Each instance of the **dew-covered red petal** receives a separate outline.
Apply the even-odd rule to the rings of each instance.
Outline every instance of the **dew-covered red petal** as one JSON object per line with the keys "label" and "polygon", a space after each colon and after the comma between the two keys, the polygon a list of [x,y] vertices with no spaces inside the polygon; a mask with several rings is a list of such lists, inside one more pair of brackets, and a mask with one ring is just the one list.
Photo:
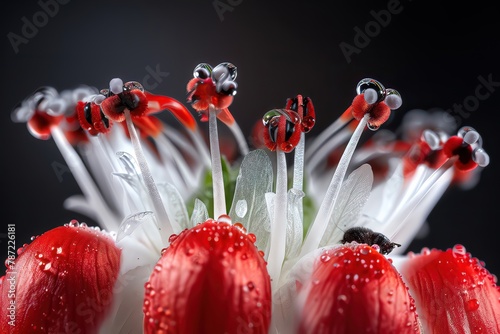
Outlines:
{"label": "dew-covered red petal", "polygon": [[300,313],[299,333],[420,333],[420,329],[413,299],[409,294],[407,288],[400,275],[389,261],[375,249],[367,245],[353,243],[323,251],[314,266],[311,278],[306,283],[302,282],[302,287],[300,293],[305,300]]}
{"label": "dew-covered red petal", "polygon": [[455,334],[466,333],[500,333],[500,292],[495,279],[484,267],[479,260],[467,253],[462,245],[457,245],[451,249],[444,251],[435,249],[431,250],[425,249],[418,255],[411,254],[409,260],[401,267],[401,272],[415,300],[422,324],[427,333],[451,333]]}
{"label": "dew-covered red petal", "polygon": [[112,303],[113,287],[118,275],[121,251],[116,247],[113,240],[101,231],[78,225],[73,222],[72,224],[55,228],[44,233],[18,251],[19,255],[13,262],[5,261],[10,267],[0,281],[1,300],[0,325],[1,333],[21,334],[30,333],[96,333]]}
{"label": "dew-covered red petal", "polygon": [[171,245],[164,250],[149,280],[145,285],[144,318],[145,333],[268,333],[271,313],[271,294],[270,279],[265,262],[254,243],[256,237],[231,224],[209,220],[171,238]]}

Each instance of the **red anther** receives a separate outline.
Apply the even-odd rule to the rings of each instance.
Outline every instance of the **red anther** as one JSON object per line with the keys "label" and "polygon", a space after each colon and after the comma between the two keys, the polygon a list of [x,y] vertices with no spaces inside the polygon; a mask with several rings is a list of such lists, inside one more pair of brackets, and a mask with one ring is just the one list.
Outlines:
{"label": "red anther", "polygon": [[119,123],[125,121],[125,115],[124,110],[127,109],[130,111],[132,118],[136,118],[144,116],[146,114],[148,107],[148,101],[144,92],[139,89],[132,89],[128,90],[124,90],[122,93],[115,95],[111,95],[103,100],[100,105],[103,112],[108,118]]}
{"label": "red anther", "polygon": [[107,133],[111,130],[112,123],[103,113],[100,106],[92,102],[87,102],[79,101],[76,106],[76,113],[79,121],[82,128],[87,131],[94,136],[100,133]]}
{"label": "red anther", "polygon": [[449,158],[456,156],[458,158],[455,163],[456,168],[462,171],[468,171],[472,170],[479,165],[473,160],[472,155],[473,150],[470,144],[465,143],[462,137],[456,136],[451,136],[446,142],[443,147],[443,151],[445,155]]}
{"label": "red anther", "polygon": [[71,145],[76,145],[82,143],[88,142],[88,137],[82,127],[79,121],[78,117],[76,113],[65,118],[64,128],[63,129],[66,137],[68,141]]}
{"label": "red anther", "polygon": [[52,116],[42,111],[35,110],[33,116],[28,120],[27,125],[28,129],[32,135],[39,139],[48,140],[51,136],[51,128],[58,125],[62,121],[64,117],[62,116]]}
{"label": "red anther", "polygon": [[358,94],[354,99],[352,103],[351,108],[352,115],[355,119],[359,121],[363,118],[365,114],[369,113],[370,117],[368,121],[368,127],[373,130],[377,129],[390,118],[391,110],[387,104],[383,101],[372,104],[368,104],[365,99],[363,94]]}
{"label": "red anther", "polygon": [[[101,325],[113,305],[114,288],[119,272],[121,251],[115,244],[112,238],[97,230],[81,226],[75,220],[68,225],[55,228],[44,233],[22,248],[22,252],[15,260],[0,281],[0,308],[5,311],[0,312],[0,332],[14,334],[37,333],[67,333],[77,329],[79,333],[98,333]],[[9,305],[15,305],[14,320],[15,326],[9,324]]]}
{"label": "red anther", "polygon": [[[221,75],[222,72],[218,71],[219,77],[215,77],[209,64],[200,64],[195,69],[195,77],[188,82],[186,89],[188,93],[187,97],[187,101],[201,116],[200,120],[204,122],[208,120],[208,113],[211,104],[218,111],[226,109],[226,113],[229,113],[228,108],[233,101],[236,90],[236,83],[233,81],[236,75],[236,67],[229,63],[221,63],[213,70],[225,68],[227,71]],[[233,124],[232,116],[229,118],[222,114],[219,119],[228,125]],[[198,73],[201,67],[202,74]]]}
{"label": "red anther", "polygon": [[299,333],[420,333],[417,316],[413,299],[409,294],[407,288],[400,275],[391,263],[383,255],[373,248],[365,244],[353,243],[323,251],[315,263],[309,280],[301,283],[299,298],[304,297],[304,302],[300,318]]}
{"label": "red anther", "polygon": [[448,157],[444,153],[442,149],[433,150],[426,141],[422,140],[414,144],[408,151],[403,158],[404,169],[403,169],[405,177],[411,176],[415,171],[419,165],[424,164],[431,168],[436,169],[443,165],[446,161]]}
{"label": "red anther", "polygon": [[279,149],[285,153],[289,153],[296,147],[300,140],[301,130],[301,124],[299,114],[293,111],[284,109],[273,109],[265,114],[263,118],[263,123],[265,128],[263,133],[264,141],[268,149],[272,151]]}
{"label": "red anther", "polygon": [[424,251],[420,254],[411,256],[401,269],[402,274],[410,289],[411,294],[415,299],[421,322],[426,333],[451,333],[455,334],[474,333],[500,333],[500,292],[496,282],[496,278],[487,271],[479,260],[471,256],[462,245],[456,245],[451,249],[444,251],[435,249]]}
{"label": "red anther", "polygon": [[247,235],[245,231],[234,225],[209,219],[205,222],[180,233],[163,252],[145,287],[144,309],[144,333],[245,333],[268,334],[271,316],[271,293],[270,278],[266,268],[266,264],[255,245],[255,237]]}
{"label": "red anther", "polygon": [[310,131],[314,126],[316,121],[315,117],[315,110],[312,101],[309,97],[304,97],[300,94],[293,98],[288,98],[285,109],[291,110],[297,112],[301,120],[301,124],[302,132],[306,133]]}
{"label": "red anther", "polygon": [[195,110],[201,113],[201,121],[208,121],[208,114],[209,106],[212,105],[217,109],[229,108],[234,98],[232,95],[227,95],[216,92],[216,87],[211,78],[204,79],[194,78],[189,81],[187,87],[188,95],[187,100]]}
{"label": "red anther", "polygon": [[148,107],[147,114],[155,113],[166,109],[170,111],[178,121],[182,124],[187,128],[191,130],[195,130],[197,126],[196,120],[189,111],[182,103],[175,99],[167,96],[160,95],[156,95],[148,92],[144,92],[148,102]]}

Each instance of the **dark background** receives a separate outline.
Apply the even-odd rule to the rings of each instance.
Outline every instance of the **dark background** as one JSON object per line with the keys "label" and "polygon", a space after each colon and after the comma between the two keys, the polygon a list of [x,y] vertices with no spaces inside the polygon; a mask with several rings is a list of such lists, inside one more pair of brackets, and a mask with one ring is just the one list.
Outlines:
{"label": "dark background", "polygon": [[[318,123],[313,132],[317,134],[346,109],[355,95],[356,84],[364,77],[375,77],[388,87],[396,88],[403,96],[403,105],[396,113],[391,124],[397,124],[404,112],[413,109],[441,108],[447,110],[476,94],[480,76],[500,82],[498,18],[492,5],[476,1],[450,5],[436,1],[430,3],[402,0],[387,24],[371,37],[369,42],[347,61],[339,46],[343,42],[353,45],[357,27],[362,30],[374,19],[373,12],[385,10],[397,1],[338,2],[288,1],[281,4],[250,0],[192,1],[71,1],[58,6],[57,12],[39,27],[38,32],[15,50],[7,37],[10,32],[22,36],[23,18],[33,23],[34,16],[40,20],[41,3],[34,1],[11,2],[2,15],[1,138],[2,226],[0,230],[2,254],[6,254],[7,223],[15,223],[17,247],[50,228],[64,224],[73,218],[89,222],[87,218],[65,210],[62,205],[65,198],[80,191],[71,175],[67,172],[60,183],[52,165],[64,162],[53,141],[40,141],[30,135],[23,124],[12,123],[10,116],[13,107],[39,86],[50,85],[60,90],[84,84],[104,88],[112,77],[141,81],[156,66],[168,73],[151,91],[185,101],[185,86],[197,64],[203,61],[215,65],[223,61],[231,61],[237,66],[239,89],[231,110],[249,135],[250,125],[267,110],[282,106],[286,98],[300,93],[312,97],[316,108]],[[461,243],[475,256],[484,261],[490,271],[500,275],[500,258],[495,250],[498,242],[498,208],[499,164],[498,139],[500,87],[494,87],[494,91],[460,121],[475,128],[483,135],[484,145],[491,158],[491,164],[482,172],[480,183],[472,190],[447,192],[429,217],[430,233],[425,239],[415,241],[409,248],[418,252],[423,246],[445,248]],[[213,4],[223,12],[220,16]]]}

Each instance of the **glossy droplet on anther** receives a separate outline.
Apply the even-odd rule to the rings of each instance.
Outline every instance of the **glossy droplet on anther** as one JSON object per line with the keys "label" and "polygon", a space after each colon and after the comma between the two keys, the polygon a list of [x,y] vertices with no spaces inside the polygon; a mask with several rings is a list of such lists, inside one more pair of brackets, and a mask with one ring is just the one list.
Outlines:
{"label": "glossy droplet on anther", "polygon": [[299,115],[294,111],[283,109],[274,109],[267,112],[263,117],[264,131],[263,136],[265,144],[269,150],[274,151],[278,148],[287,153],[292,151],[297,145],[300,139],[301,133],[301,121]]}
{"label": "glossy droplet on anther", "polygon": [[375,94],[376,94],[376,98],[372,103],[378,102],[383,100],[385,96],[385,87],[378,81],[374,79],[370,78],[364,78],[358,83],[356,88],[356,92],[358,95],[363,94],[366,89],[372,89]]}
{"label": "glossy droplet on anther", "polygon": [[199,63],[195,68],[193,72],[193,77],[202,79],[206,79],[209,78],[212,71],[212,67],[209,64],[205,63]]}

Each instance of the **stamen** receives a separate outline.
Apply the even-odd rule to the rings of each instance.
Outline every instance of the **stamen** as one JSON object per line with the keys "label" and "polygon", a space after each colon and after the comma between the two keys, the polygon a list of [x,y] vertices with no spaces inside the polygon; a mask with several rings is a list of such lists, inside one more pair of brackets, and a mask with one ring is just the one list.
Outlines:
{"label": "stamen", "polygon": [[226,214],[225,193],[221,159],[218,135],[217,122],[217,112],[212,104],[209,107],[209,133],[210,149],[211,155],[213,188],[214,208],[214,217],[218,217]]}
{"label": "stamen", "polygon": [[285,109],[274,109],[263,115],[264,133],[264,140],[267,147],[272,151],[276,151],[276,185],[273,208],[273,219],[271,227],[270,248],[268,258],[268,268],[272,281],[272,286],[276,287],[279,282],[281,270],[286,252],[288,202],[287,189],[287,180],[288,174],[285,154],[295,149],[299,142],[302,134],[302,119],[296,111]]}
{"label": "stamen", "polygon": [[273,216],[274,218],[271,227],[271,232],[270,247],[268,259],[268,269],[271,279],[273,290],[279,282],[281,269],[285,257],[286,243],[287,209],[287,168],[285,152],[278,148],[276,151],[277,160],[276,175],[276,194],[274,198],[274,211]]}
{"label": "stamen", "polygon": [[169,237],[174,234],[174,230],[165,208],[163,204],[159,193],[143,152],[139,138],[134,125],[128,108],[125,108],[124,110],[127,127],[137,160],[149,195],[153,204],[156,216],[158,220],[158,228],[162,237],[162,241],[164,245],[169,245]]}
{"label": "stamen", "polygon": [[118,221],[118,218],[109,209],[106,205],[104,205],[105,202],[93,180],[80,157],[74,150],[61,129],[57,126],[51,127],[51,133],[57,146],[64,158],[88,202],[89,206],[93,208],[93,213],[97,216],[96,219],[104,224],[104,228],[109,231],[115,230],[119,227],[111,223]]}
{"label": "stamen", "polygon": [[360,121],[347,145],[347,146],[339,162],[323,200],[321,204],[315,219],[310,228],[306,236],[301,252],[301,256],[302,256],[317,248],[325,231],[339,192],[343,181],[351,158],[354,152],[365,127],[367,124],[370,117],[369,113],[367,113]]}

